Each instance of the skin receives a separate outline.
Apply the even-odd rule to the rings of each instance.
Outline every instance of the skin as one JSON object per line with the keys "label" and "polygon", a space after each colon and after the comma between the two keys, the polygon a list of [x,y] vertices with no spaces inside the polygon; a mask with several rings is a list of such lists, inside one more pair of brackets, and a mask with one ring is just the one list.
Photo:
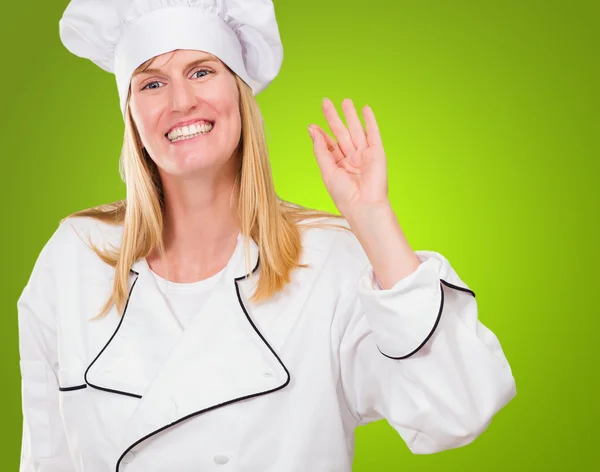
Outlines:
{"label": "skin", "polygon": [[[235,152],[241,136],[241,119],[239,107],[239,94],[233,73],[219,60],[212,60],[192,66],[193,61],[210,58],[210,54],[195,50],[177,50],[155,57],[149,68],[160,70],[140,73],[132,78],[130,104],[132,116],[146,150],[158,168],[165,194],[164,232],[166,255],[162,260],[155,252],[146,259],[152,270],[162,277],[178,283],[194,282],[215,274],[225,267],[236,245],[239,228],[235,207],[229,205],[234,186],[237,156]],[[164,136],[175,124],[200,117],[216,122],[210,134],[173,144]]]}
{"label": "skin", "polygon": [[[166,255],[163,259],[152,253],[147,259],[149,265],[157,274],[174,282],[184,283],[197,281],[213,275],[226,266],[236,245],[239,226],[236,220],[236,208],[230,205],[234,182],[237,157],[234,153],[241,135],[239,96],[234,76],[224,64],[217,59],[191,67],[192,62],[210,57],[206,52],[193,50],[177,50],[156,57],[150,67],[159,71],[147,71],[132,78],[131,112],[143,143],[159,170],[165,194],[165,234]],[[316,125],[309,127],[323,181],[337,208],[349,223],[366,253],[382,289],[388,289],[415,271],[420,263],[409,244],[388,199],[386,157],[375,117],[370,107],[363,107],[366,133],[351,100],[343,100],[342,107],[348,126],[344,125],[331,101],[323,99],[323,112],[337,141]],[[215,121],[215,128],[208,134],[173,145],[164,135],[177,123],[200,117]]]}
{"label": "skin", "polygon": [[349,98],[342,101],[342,108],[347,125],[341,120],[332,101],[326,98],[322,102],[323,112],[330,128],[336,139],[330,136],[316,124],[310,125],[308,129],[313,141],[313,150],[321,172],[322,179],[339,212],[348,222],[370,261],[373,271],[381,289],[388,290],[416,271],[420,264],[417,254],[412,250],[389,200],[388,195],[387,160],[375,115],[369,106],[365,106],[362,111],[367,130],[363,128],[353,103]]}

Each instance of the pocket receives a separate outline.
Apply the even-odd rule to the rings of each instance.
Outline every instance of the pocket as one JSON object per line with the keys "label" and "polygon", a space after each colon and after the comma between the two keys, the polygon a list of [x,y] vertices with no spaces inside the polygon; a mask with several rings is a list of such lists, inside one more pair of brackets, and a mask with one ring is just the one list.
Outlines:
{"label": "pocket", "polygon": [[38,361],[21,361],[20,365],[22,380],[22,397],[23,419],[26,424],[29,433],[31,452],[34,457],[50,457],[52,453],[52,422],[51,409],[57,407],[52,404],[50,389],[50,381],[52,373],[50,369],[45,363]]}

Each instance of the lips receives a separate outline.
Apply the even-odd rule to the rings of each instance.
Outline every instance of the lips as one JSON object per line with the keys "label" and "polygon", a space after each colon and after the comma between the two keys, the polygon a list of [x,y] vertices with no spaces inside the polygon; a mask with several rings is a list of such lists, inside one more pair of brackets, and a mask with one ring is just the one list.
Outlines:
{"label": "lips", "polygon": [[[209,134],[213,132],[215,125],[210,122],[211,123],[209,131],[202,127],[198,127],[193,124],[183,127],[185,132],[184,134],[172,132],[169,132],[165,137],[170,144],[174,145],[188,141],[195,140]],[[187,127],[190,130],[185,130]],[[178,128],[174,128],[175,130]]]}
{"label": "lips", "polygon": [[177,123],[171,127],[169,129],[165,134],[166,137],[173,129],[179,128],[200,122],[210,123],[210,124],[214,126],[215,122],[216,121],[205,118],[196,118]]}

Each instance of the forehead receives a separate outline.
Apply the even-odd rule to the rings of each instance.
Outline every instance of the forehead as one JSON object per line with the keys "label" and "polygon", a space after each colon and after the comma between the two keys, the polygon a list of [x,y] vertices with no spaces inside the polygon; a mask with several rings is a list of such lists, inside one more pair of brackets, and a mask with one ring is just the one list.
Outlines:
{"label": "forehead", "polygon": [[169,66],[169,65],[174,66],[180,65],[184,66],[192,62],[202,60],[211,60],[220,62],[217,57],[207,52],[198,50],[191,50],[179,49],[156,56],[145,63],[147,67],[143,68],[161,68]]}

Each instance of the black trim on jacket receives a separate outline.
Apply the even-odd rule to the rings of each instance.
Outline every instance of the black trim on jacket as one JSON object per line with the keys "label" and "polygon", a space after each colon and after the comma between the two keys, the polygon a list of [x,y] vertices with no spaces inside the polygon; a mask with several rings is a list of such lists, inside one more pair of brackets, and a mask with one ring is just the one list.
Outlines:
{"label": "black trim on jacket", "polygon": [[444,301],[444,291],[441,284],[443,284],[451,288],[468,293],[469,293],[475,298],[475,294],[472,290],[449,283],[442,279],[440,279],[440,288],[441,296],[440,305],[437,317],[432,329],[421,344],[412,352],[406,355],[398,357],[391,356],[384,353],[377,347],[380,353],[384,356],[394,360],[402,360],[410,357],[417,353],[429,340],[435,331],[439,323],[443,311]]}
{"label": "black trim on jacket", "polygon": [[83,384],[81,385],[74,386],[68,387],[59,387],[58,391],[70,391],[82,389],[87,388],[87,384]]}
{"label": "black trim on jacket", "polygon": [[116,335],[126,315],[127,309],[132,292],[135,285],[139,277],[139,273],[130,268],[130,272],[136,275],[136,277],[129,291],[128,297],[125,305],[123,314],[120,320],[116,329],[103,348],[89,365],[86,370],[84,374],[84,379],[87,385],[93,388],[104,391],[128,396],[136,398],[142,398],[142,396],[138,394],[107,388],[95,385],[89,382],[87,378],[88,372],[92,366],[96,361],[102,354],[106,349]]}
{"label": "black trim on jacket", "polygon": [[[287,378],[284,384],[272,389],[236,398],[198,411],[187,415],[158,429],[136,441],[127,448],[118,459],[115,470],[119,472],[121,462],[127,453],[133,449],[133,448],[147,439],[190,418],[215,409],[234,403],[251,398],[268,394],[282,389],[288,385],[290,381],[290,372],[280,358],[261,333],[250,317],[242,301],[240,294],[239,287],[237,282],[247,277],[247,275],[243,276],[237,277],[234,280],[238,301],[249,323],[269,349],[277,359],[287,374]],[[250,275],[254,273],[259,268],[260,256],[255,266]]]}

